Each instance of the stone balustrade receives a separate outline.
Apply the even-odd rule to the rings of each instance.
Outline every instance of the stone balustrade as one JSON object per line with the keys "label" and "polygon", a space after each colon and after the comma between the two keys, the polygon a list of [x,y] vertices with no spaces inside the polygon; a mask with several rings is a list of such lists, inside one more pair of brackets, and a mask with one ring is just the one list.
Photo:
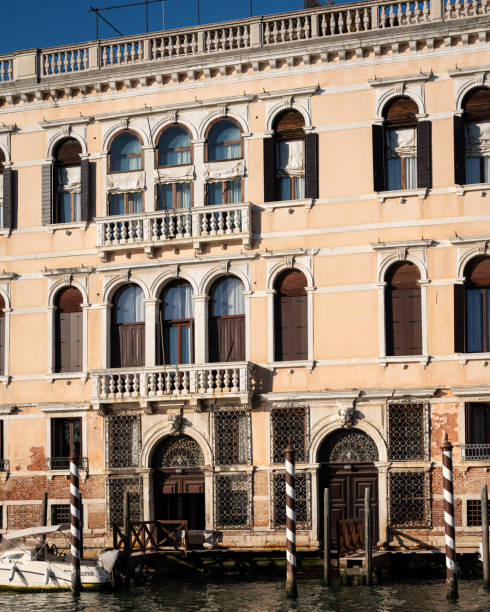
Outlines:
{"label": "stone balustrade", "polygon": [[0,56],[0,85],[36,77],[39,82],[73,73],[100,71],[115,68],[191,56],[204,56],[228,51],[271,46],[303,40],[311,40],[370,31],[485,15],[489,12],[487,0],[422,0],[397,2],[390,0],[364,1],[285,13],[271,16],[255,17],[229,22],[184,28],[163,32],[95,41],[79,45],[69,45],[38,50],[19,51],[9,55]]}
{"label": "stone balustrade", "polygon": [[248,362],[236,362],[234,363],[222,363],[160,366],[148,368],[112,369],[95,371],[91,372],[93,388],[93,400],[101,402],[119,400],[132,401],[140,399],[144,400],[189,399],[193,396],[197,398],[214,398],[220,396],[238,396],[248,399],[251,389],[251,376],[252,364]]}
{"label": "stone balustrade", "polygon": [[110,216],[96,219],[97,231],[96,245],[100,253],[131,248],[143,248],[148,252],[155,248],[185,243],[192,243],[195,249],[199,249],[202,242],[240,240],[246,248],[250,248],[251,236],[251,204],[241,203],[185,209],[166,210],[130,215]]}

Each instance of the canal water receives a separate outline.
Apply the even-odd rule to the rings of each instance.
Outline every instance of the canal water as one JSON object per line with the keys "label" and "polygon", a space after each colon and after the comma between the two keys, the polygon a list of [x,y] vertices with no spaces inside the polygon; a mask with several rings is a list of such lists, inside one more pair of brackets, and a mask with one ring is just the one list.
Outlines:
{"label": "canal water", "polygon": [[21,594],[0,591],[0,611],[39,612],[59,612],[63,611],[106,612],[200,611],[207,612],[248,611],[268,612],[323,611],[390,612],[396,610],[412,612],[453,612],[457,611],[490,612],[490,593],[483,589],[481,581],[460,581],[460,600],[454,605],[446,601],[444,580],[385,584],[373,587],[341,587],[330,589],[323,588],[318,580],[303,579],[298,582],[299,598],[293,601],[286,599],[284,592],[284,581],[277,579],[227,579],[187,579],[166,580],[164,584],[133,587],[116,592],[82,593],[78,598],[69,593],[43,593]]}

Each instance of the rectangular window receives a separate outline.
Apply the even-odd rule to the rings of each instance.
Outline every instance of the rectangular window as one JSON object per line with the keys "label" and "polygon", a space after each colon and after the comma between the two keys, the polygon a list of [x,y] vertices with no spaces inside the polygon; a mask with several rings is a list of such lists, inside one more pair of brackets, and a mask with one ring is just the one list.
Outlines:
{"label": "rectangular window", "polygon": [[466,157],[466,184],[490,183],[490,157],[485,157]]}
{"label": "rectangular window", "polygon": [[390,516],[389,521],[392,527],[414,528],[429,527],[431,522],[430,499],[430,474],[422,471],[412,472],[393,472],[389,473],[389,512]]}
{"label": "rectangular window", "polygon": [[[310,513],[310,474],[307,473],[297,472],[295,477],[296,517],[296,523],[297,529],[309,529],[311,524]],[[271,493],[272,507],[272,521],[274,528],[280,528],[286,526],[286,476],[285,472],[274,472],[272,476],[272,489]]]}
{"label": "rectangular window", "polygon": [[[467,519],[466,523],[468,527],[482,527],[482,514],[481,499],[475,500],[467,500],[466,503]],[[490,508],[488,508],[489,520],[490,518]]]}
{"label": "rectangular window", "polygon": [[429,429],[428,416],[428,407],[426,402],[419,402],[407,400],[389,402],[387,407],[388,415],[388,425],[389,459],[395,461],[406,461],[429,460],[429,446],[428,433]]}
{"label": "rectangular window", "polygon": [[81,196],[80,192],[70,192],[62,191],[58,193],[58,207],[57,222],[62,223],[77,222],[81,220]]}
{"label": "rectangular window", "polygon": [[306,461],[306,451],[309,433],[309,412],[307,407],[303,406],[289,406],[285,407],[274,407],[271,412],[271,462],[275,464],[286,462],[284,452],[290,441],[295,450],[295,454],[296,462],[302,462]]}
{"label": "rectangular window", "polygon": [[191,208],[191,183],[173,183],[171,184],[163,184],[157,187],[157,206],[158,210],[168,209]]}
{"label": "rectangular window", "polygon": [[236,179],[231,181],[217,182],[212,182],[207,184],[207,205],[216,205],[236,203],[242,202],[242,179]]}
{"label": "rectangular window", "polygon": [[466,326],[467,352],[485,352],[490,350],[490,289],[477,287],[479,288],[466,288]]}
{"label": "rectangular window", "polygon": [[239,528],[246,528],[251,526],[252,522],[251,493],[251,477],[246,474],[217,474],[215,481],[215,526],[222,529]]}
{"label": "rectangular window", "polygon": [[112,528],[114,524],[122,525],[123,521],[123,510],[125,491],[129,492],[130,520],[136,522],[143,520],[143,480],[139,477],[109,477],[106,481],[106,523],[108,528]]}
{"label": "rectangular window", "polygon": [[70,457],[74,454],[75,456],[80,458],[82,453],[81,425],[81,418],[53,418],[51,421],[51,456],[49,462],[48,468],[52,470],[62,469],[63,470],[68,470]]}
{"label": "rectangular window", "polygon": [[113,193],[109,195],[109,214],[112,215],[137,214],[142,212],[142,192]]}
{"label": "rectangular window", "polygon": [[250,412],[242,410],[219,410],[214,413],[214,427],[215,449],[216,465],[228,465],[249,464],[251,461],[251,443]]}
{"label": "rectangular window", "polygon": [[139,415],[135,414],[114,414],[105,417],[106,453],[106,464],[107,468],[112,469],[132,467],[138,467],[141,448],[141,420]]}
{"label": "rectangular window", "polygon": [[490,404],[481,402],[473,402],[465,405],[465,444],[462,448],[462,458],[465,460],[490,460]]}
{"label": "rectangular window", "polygon": [[70,513],[70,504],[53,504],[51,507],[51,525],[58,525],[66,523],[70,523],[71,518]]}

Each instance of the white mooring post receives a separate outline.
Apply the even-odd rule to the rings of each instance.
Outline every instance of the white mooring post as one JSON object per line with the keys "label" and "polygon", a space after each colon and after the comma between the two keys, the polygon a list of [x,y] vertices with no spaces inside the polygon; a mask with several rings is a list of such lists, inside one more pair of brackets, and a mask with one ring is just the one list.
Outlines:
{"label": "white mooring post", "polygon": [[286,593],[288,597],[297,597],[296,572],[296,524],[295,501],[295,451],[290,442],[285,450],[286,482],[286,536],[287,540],[286,563],[287,574],[286,587]]}
{"label": "white mooring post", "polygon": [[455,533],[454,510],[453,481],[452,447],[445,431],[443,444],[441,448],[442,452],[444,503],[445,538],[446,560],[446,597],[451,600],[457,600],[458,594]]}
{"label": "white mooring post", "polygon": [[78,457],[73,453],[70,458],[70,506],[71,528],[71,564],[72,568],[71,575],[71,589],[74,593],[78,593],[81,587],[80,566],[80,502]]}

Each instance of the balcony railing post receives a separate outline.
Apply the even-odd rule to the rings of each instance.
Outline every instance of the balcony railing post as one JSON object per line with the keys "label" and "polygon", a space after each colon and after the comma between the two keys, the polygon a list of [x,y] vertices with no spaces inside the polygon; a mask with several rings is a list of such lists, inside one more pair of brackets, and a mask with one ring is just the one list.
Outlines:
{"label": "balcony railing post", "polygon": [[147,61],[151,60],[151,40],[148,38],[143,40],[143,61]]}
{"label": "balcony railing post", "polygon": [[381,5],[377,4],[371,7],[371,26],[373,30],[379,28],[379,16],[380,6]]}
{"label": "balcony railing post", "polygon": [[445,0],[431,0],[430,5],[430,21],[439,21],[444,20],[444,10],[445,6],[444,4]]}
{"label": "balcony railing post", "polygon": [[197,34],[197,53],[200,54],[205,52],[204,33],[205,35],[204,30],[199,30]]}
{"label": "balcony railing post", "polygon": [[258,47],[262,46],[262,20],[258,20],[250,23],[250,47]]}
{"label": "balcony railing post", "polygon": [[26,50],[18,51],[14,52],[13,65],[13,80],[17,82],[22,81],[37,81],[41,79],[41,70],[40,51],[37,49],[30,49]]}
{"label": "balcony railing post", "polygon": [[93,43],[95,44],[90,45],[88,49],[88,62],[89,70],[98,69],[99,67],[99,47],[98,43]]}
{"label": "balcony railing post", "polygon": [[318,29],[319,31],[318,24],[320,16],[318,13],[314,13],[316,14],[311,14],[311,38],[317,38],[318,36]]}

